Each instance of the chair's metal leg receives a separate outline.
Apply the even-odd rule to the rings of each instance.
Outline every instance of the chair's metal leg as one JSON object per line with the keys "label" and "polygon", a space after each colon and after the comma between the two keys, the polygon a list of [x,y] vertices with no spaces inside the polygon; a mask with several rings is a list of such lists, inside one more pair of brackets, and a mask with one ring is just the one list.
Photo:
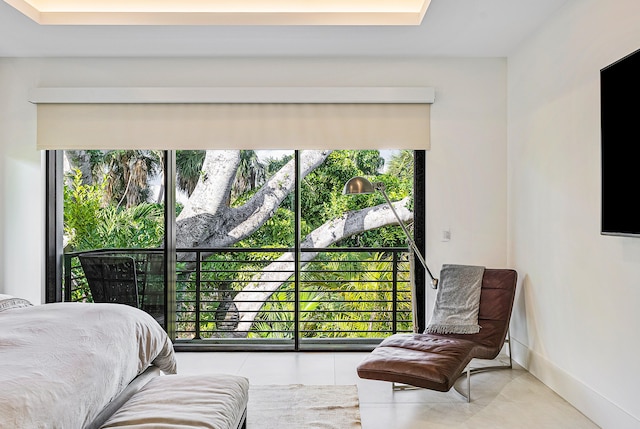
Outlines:
{"label": "chair's metal leg", "polygon": [[402,383],[391,382],[392,386],[392,390],[396,391],[411,390],[420,389],[422,388],[418,387]]}
{"label": "chair's metal leg", "polygon": [[470,402],[471,398],[470,381],[470,375],[493,370],[512,369],[513,365],[510,336],[510,332],[508,329],[507,334],[507,338],[505,341],[507,344],[509,361],[508,365],[496,365],[472,368],[468,364],[466,371],[460,374],[459,378],[467,374],[467,394],[461,392],[454,383],[454,389],[461,395],[467,399],[467,402]]}
{"label": "chair's metal leg", "polygon": [[469,366],[468,365],[467,372],[467,402],[470,403],[471,401],[471,379],[470,374],[471,376],[471,370]]}
{"label": "chair's metal leg", "polygon": [[471,402],[471,375],[473,371],[469,364],[466,368],[459,376],[458,379],[459,379],[466,375],[466,392],[462,390],[454,383],[453,389],[460,395],[465,398],[468,403]]}
{"label": "chair's metal leg", "polygon": [[472,374],[493,370],[506,369],[513,369],[513,364],[511,348],[510,334],[508,330],[507,334],[507,338],[505,341],[507,344],[509,361],[508,365],[497,365],[481,367],[471,369]]}
{"label": "chair's metal leg", "polygon": [[507,343],[508,347],[509,363],[509,367],[512,368],[513,366],[512,361],[512,349],[510,335],[510,331],[508,328],[507,333]]}

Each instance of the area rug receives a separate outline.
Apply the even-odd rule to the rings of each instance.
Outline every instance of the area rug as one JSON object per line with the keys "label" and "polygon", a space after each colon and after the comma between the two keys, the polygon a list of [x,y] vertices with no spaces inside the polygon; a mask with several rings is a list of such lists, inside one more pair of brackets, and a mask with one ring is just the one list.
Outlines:
{"label": "area rug", "polygon": [[249,391],[249,400],[247,414],[247,429],[361,429],[361,423],[357,387],[353,385],[296,385],[251,385]]}

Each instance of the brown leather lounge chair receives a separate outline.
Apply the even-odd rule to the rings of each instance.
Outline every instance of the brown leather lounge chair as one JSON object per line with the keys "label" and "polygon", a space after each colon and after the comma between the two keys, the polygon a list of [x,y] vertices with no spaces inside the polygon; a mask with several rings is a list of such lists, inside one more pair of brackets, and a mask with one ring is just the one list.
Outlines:
{"label": "brown leather lounge chair", "polygon": [[478,334],[395,334],[383,340],[357,367],[357,372],[360,378],[394,382],[444,392],[449,391],[456,381],[466,372],[467,378],[467,393],[459,392],[470,402],[470,374],[478,372],[512,367],[511,354],[509,350],[509,364],[471,369],[468,365],[472,359],[495,359],[499,354],[507,337],[517,281],[517,272],[509,269],[486,269],[482,279],[478,321],[481,328]]}

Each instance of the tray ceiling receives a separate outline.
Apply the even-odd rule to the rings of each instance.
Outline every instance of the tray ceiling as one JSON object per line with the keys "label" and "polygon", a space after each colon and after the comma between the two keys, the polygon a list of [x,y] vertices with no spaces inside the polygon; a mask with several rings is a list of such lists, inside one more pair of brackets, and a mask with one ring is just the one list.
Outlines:
{"label": "tray ceiling", "polygon": [[48,25],[420,25],[431,0],[230,0],[30,0],[3,0],[39,24]]}

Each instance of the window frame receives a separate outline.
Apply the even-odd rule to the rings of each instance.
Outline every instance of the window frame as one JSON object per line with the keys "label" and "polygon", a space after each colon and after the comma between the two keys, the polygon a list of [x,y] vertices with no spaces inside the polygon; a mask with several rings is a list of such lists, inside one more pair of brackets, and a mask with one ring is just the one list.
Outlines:
{"label": "window frame", "polygon": [[[45,154],[45,253],[45,303],[63,302],[63,209],[63,150],[47,150]],[[165,318],[168,333],[173,342],[175,340],[176,294],[176,245],[175,226],[176,214],[174,209],[176,201],[176,173],[175,150],[165,150],[164,162],[165,210],[164,216],[165,222],[164,260],[166,264],[165,269]],[[421,253],[425,255],[426,223],[426,150],[414,150],[414,182],[413,186],[414,204],[414,242]],[[422,332],[426,327],[426,308],[425,269],[419,264],[415,264],[414,280],[416,285],[417,321],[417,331]],[[300,261],[300,222],[301,218],[300,203],[299,157],[295,156],[296,162],[295,246],[297,265]],[[294,349],[299,351],[299,336],[296,329],[294,336]],[[296,292],[298,280],[296,275]]]}

